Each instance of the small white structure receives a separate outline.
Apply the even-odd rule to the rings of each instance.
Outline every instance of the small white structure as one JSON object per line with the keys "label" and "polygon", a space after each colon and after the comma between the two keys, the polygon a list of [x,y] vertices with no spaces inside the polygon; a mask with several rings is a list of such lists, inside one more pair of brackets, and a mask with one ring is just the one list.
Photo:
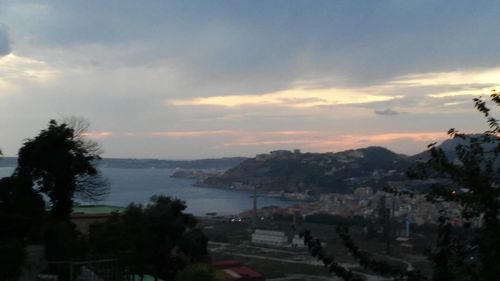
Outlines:
{"label": "small white structure", "polygon": [[81,269],[81,272],[79,278],[78,276],[78,281],[104,281],[104,279],[103,279],[93,271],[91,270],[86,266],[83,266],[79,269]]}
{"label": "small white structure", "polygon": [[40,274],[37,276],[37,280],[42,281],[58,281],[58,277],[57,275],[49,274]]}
{"label": "small white structure", "polygon": [[288,238],[285,234],[284,232],[280,231],[264,230],[260,229],[256,229],[254,233],[252,235],[252,243],[258,244],[262,244],[274,246],[278,246],[283,247],[288,245]]}
{"label": "small white structure", "polygon": [[307,246],[304,243],[304,238],[299,236],[300,235],[296,234],[295,235],[292,240],[291,246],[293,247],[291,248],[303,248]]}

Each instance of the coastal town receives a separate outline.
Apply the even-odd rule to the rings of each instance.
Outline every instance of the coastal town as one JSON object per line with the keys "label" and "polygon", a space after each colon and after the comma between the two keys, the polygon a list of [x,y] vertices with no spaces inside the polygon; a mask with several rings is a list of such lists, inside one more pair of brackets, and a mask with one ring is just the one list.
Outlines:
{"label": "coastal town", "polygon": [[[413,225],[436,224],[439,216],[439,206],[429,201],[425,195],[428,188],[434,184],[439,183],[439,179],[413,179],[407,177],[406,172],[422,158],[425,154],[410,157],[396,154],[383,148],[371,147],[363,149],[351,150],[336,153],[303,153],[298,149],[273,151],[250,158],[229,169],[176,169],[171,176],[175,178],[187,178],[195,181],[193,185],[201,187],[228,189],[253,193],[255,197],[272,197],[295,202],[290,207],[267,206],[243,212],[239,216],[243,218],[257,216],[267,218],[277,215],[298,215],[302,217],[318,214],[330,215],[345,218],[362,218],[367,221],[376,219],[381,216],[387,216],[406,225]],[[442,203],[446,209],[453,225],[461,225],[465,223],[461,217],[458,205],[451,203]],[[334,184],[322,186],[306,182],[310,175],[318,175],[318,170],[321,176],[335,179]],[[276,168],[276,163],[286,163],[288,171],[291,176],[285,179],[281,178]],[[288,182],[288,186],[273,185],[274,181]],[[446,144],[451,145],[449,140]]]}
{"label": "coastal town", "polygon": [[[260,216],[265,217],[269,217],[276,214],[294,214],[298,212],[302,216],[306,216],[316,214],[324,214],[348,218],[359,217],[366,219],[375,217],[384,209],[390,210],[392,217],[403,220],[408,220],[410,223],[419,225],[436,223],[438,212],[437,207],[428,201],[423,194],[402,195],[396,196],[390,193],[382,191],[374,191],[369,187],[359,187],[351,194],[329,193],[321,194],[318,200],[310,201],[299,201],[291,207],[278,208],[268,207],[262,208],[258,210]],[[248,216],[249,212],[243,212],[241,216]],[[458,221],[454,221],[456,224],[461,223]]]}

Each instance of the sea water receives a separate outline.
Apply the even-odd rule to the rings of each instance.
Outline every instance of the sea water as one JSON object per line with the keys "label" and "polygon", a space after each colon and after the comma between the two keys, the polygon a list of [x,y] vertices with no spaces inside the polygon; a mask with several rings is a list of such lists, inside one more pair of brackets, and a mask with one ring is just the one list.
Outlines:
{"label": "sea water", "polygon": [[[164,195],[178,198],[186,202],[187,208],[186,212],[196,215],[204,215],[207,213],[215,212],[219,215],[235,215],[243,211],[251,209],[253,205],[252,192],[238,191],[227,189],[219,189],[193,186],[194,181],[187,179],[172,178],[173,169],[125,168],[113,168],[101,167],[100,170],[103,176],[107,179],[109,186],[109,194],[101,201],[96,203],[123,206],[125,206],[131,203],[147,204],[152,195]],[[273,206],[284,207],[293,205],[294,202],[277,198],[265,197],[258,197],[258,207]],[[0,177],[10,176],[14,168],[12,167],[0,167]],[[96,202],[84,202],[87,203],[94,203]]]}

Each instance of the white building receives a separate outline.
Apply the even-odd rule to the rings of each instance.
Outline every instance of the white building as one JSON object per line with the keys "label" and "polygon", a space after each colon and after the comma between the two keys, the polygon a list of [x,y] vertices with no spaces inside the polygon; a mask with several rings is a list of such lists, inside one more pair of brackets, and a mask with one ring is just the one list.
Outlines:
{"label": "white building", "polygon": [[264,230],[260,229],[256,229],[254,233],[252,235],[252,243],[258,244],[262,244],[274,246],[287,246],[288,244],[288,238],[285,234],[284,232],[280,231]]}
{"label": "white building", "polygon": [[292,240],[292,248],[302,248],[306,247],[305,243],[304,242],[304,238],[299,236],[300,235],[296,234],[295,235]]}

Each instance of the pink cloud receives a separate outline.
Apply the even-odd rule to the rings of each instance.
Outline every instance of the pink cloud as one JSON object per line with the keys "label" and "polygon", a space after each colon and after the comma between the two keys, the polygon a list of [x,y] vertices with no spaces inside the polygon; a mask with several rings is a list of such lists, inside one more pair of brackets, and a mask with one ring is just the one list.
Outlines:
{"label": "pink cloud", "polygon": [[170,131],[152,132],[150,136],[161,137],[184,138],[194,138],[212,136],[229,136],[234,135],[239,133],[237,131],[227,130],[207,130],[205,131]]}
{"label": "pink cloud", "polygon": [[210,142],[212,149],[219,150],[241,147],[253,147],[258,151],[265,151],[277,149],[288,149],[297,148],[307,151],[320,152],[339,151],[370,146],[383,146],[393,150],[403,152],[423,150],[428,143],[443,140],[447,138],[446,132],[395,132],[375,134],[341,134],[331,131],[309,130],[249,131],[229,130],[193,130],[191,131],[162,131],[138,133],[113,133],[108,131],[94,132],[86,132],[84,136],[96,139],[100,139],[113,136],[130,137],[152,137],[176,139],[198,139],[201,141],[207,138],[211,138]]}
{"label": "pink cloud", "polygon": [[110,137],[114,135],[112,132],[108,131],[101,131],[99,132],[88,132],[82,133],[82,137],[83,136],[90,138],[97,139]]}
{"label": "pink cloud", "polygon": [[336,151],[371,146],[387,146],[390,148],[397,142],[405,141],[413,143],[422,143],[423,146],[428,143],[445,139],[447,135],[443,132],[406,132],[373,134],[349,134],[339,135],[338,133],[317,131],[299,131],[295,134],[282,132],[294,132],[292,131],[281,131],[276,132],[254,132],[242,133],[235,138],[227,141],[216,147],[218,148],[256,146],[296,145],[296,148],[300,148],[312,151]]}
{"label": "pink cloud", "polygon": [[444,140],[447,136],[445,132],[399,132],[397,133],[386,133],[366,135],[360,134],[351,134],[336,136],[331,135],[331,139],[327,140],[322,140],[312,141],[306,144],[311,149],[322,149],[336,148],[336,150],[341,149],[347,149],[360,147],[374,145],[389,145],[392,143],[399,141],[404,141],[422,143],[427,143]]}

